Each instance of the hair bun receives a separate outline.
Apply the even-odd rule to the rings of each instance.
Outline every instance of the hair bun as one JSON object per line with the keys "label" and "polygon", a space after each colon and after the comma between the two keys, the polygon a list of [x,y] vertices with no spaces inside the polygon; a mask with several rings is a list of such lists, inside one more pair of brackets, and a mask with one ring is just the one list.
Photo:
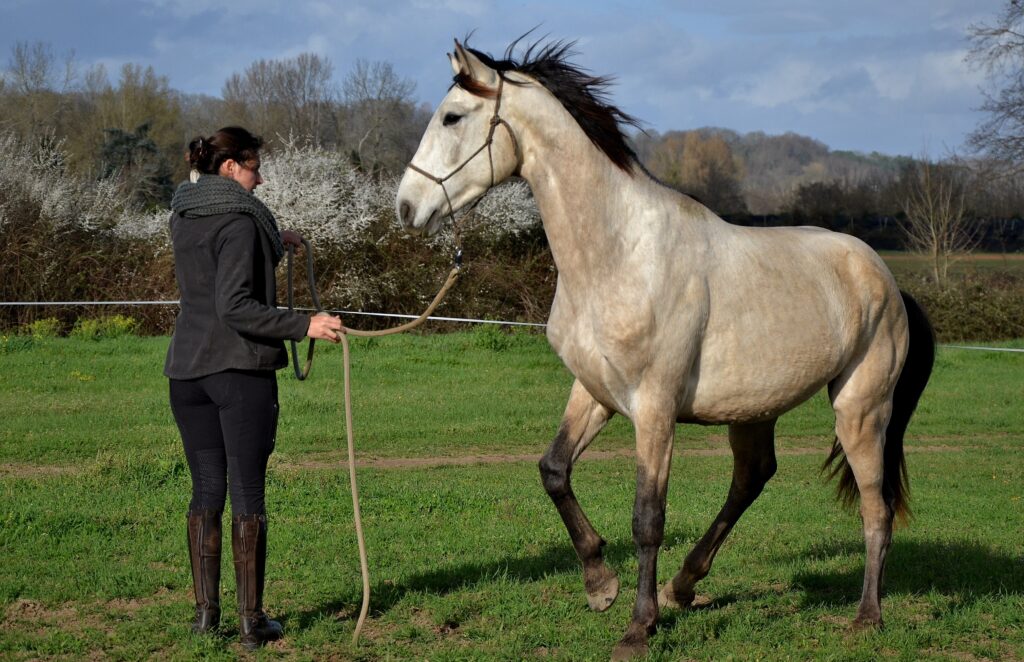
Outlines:
{"label": "hair bun", "polygon": [[189,144],[189,153],[187,159],[192,168],[202,170],[204,166],[209,159],[211,148],[210,142],[201,136],[193,139]]}

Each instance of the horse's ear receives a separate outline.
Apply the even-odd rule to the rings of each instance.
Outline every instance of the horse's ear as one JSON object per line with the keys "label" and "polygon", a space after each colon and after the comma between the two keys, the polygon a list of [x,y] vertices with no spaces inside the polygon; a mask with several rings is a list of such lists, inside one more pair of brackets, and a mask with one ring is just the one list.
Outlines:
{"label": "horse's ear", "polygon": [[457,76],[461,71],[461,65],[458,59],[457,53],[447,53],[448,58],[453,71],[453,74]]}
{"label": "horse's ear", "polygon": [[488,87],[494,88],[498,82],[498,75],[496,71],[485,64],[471,52],[465,49],[456,38],[454,56],[451,61],[456,75],[462,73],[466,74],[476,81]]}

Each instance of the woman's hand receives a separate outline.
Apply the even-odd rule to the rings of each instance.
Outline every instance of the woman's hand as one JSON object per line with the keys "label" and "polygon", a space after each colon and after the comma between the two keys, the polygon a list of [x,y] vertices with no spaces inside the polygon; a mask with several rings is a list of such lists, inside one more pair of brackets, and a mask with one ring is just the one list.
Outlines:
{"label": "woman's hand", "polygon": [[306,334],[309,338],[325,340],[335,343],[340,343],[340,334],[344,328],[344,326],[340,317],[330,315],[324,312],[321,312],[311,316],[309,327]]}
{"label": "woman's hand", "polygon": [[300,233],[290,230],[283,230],[280,232],[282,243],[286,246],[292,246],[297,249],[302,248],[303,244],[302,242],[303,238]]}

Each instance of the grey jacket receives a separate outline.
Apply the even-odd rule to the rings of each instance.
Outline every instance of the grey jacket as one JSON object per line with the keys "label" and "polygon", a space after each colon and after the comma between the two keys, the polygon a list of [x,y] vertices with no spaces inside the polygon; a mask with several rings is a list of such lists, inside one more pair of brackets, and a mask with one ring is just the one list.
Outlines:
{"label": "grey jacket", "polygon": [[230,369],[274,370],[287,366],[288,358],[283,339],[301,340],[308,330],[309,316],[276,308],[276,282],[269,239],[250,216],[239,213],[228,213],[197,218],[187,218],[173,213],[170,220],[176,277],[180,292],[181,307],[165,363],[164,374],[171,379],[192,379]]}

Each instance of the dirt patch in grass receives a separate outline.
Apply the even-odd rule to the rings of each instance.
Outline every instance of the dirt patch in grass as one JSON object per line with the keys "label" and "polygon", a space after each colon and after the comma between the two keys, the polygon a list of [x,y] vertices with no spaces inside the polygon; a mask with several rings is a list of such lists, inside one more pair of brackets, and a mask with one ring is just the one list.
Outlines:
{"label": "dirt patch in grass", "polygon": [[[540,458],[540,454],[480,454],[474,455],[437,457],[356,459],[357,468],[390,469],[413,469],[452,466],[537,462]],[[275,468],[284,471],[332,469],[347,465],[347,458],[341,452],[319,453],[313,458],[297,461],[282,461],[274,464]],[[582,457],[586,460],[606,460],[634,456],[635,452],[632,448],[611,450],[589,450]],[[684,449],[676,453],[684,457],[714,457],[731,456],[731,449],[725,447],[709,449]],[[908,453],[932,452],[940,453],[970,450],[970,446],[929,445],[905,447]],[[778,448],[775,454],[782,456],[819,455],[826,451],[822,448],[804,447]]]}
{"label": "dirt patch in grass", "polygon": [[74,635],[90,629],[99,631],[110,635],[114,633],[116,624],[124,617],[128,617],[147,606],[169,604],[189,598],[184,593],[162,588],[154,594],[143,598],[117,599],[94,603],[79,603],[67,602],[57,606],[48,606],[35,600],[19,599],[8,605],[0,622],[0,630],[16,631],[26,631],[34,627],[39,635],[44,635],[55,629]]}
{"label": "dirt patch in grass", "polygon": [[37,477],[56,476],[80,473],[82,469],[80,466],[40,465],[25,463],[2,463],[0,466],[0,478],[9,475],[19,477]]}
{"label": "dirt patch in grass", "polygon": [[[385,469],[414,469],[440,467],[518,463],[534,463],[540,460],[540,453],[521,454],[470,454],[454,456],[379,458],[372,457],[357,459],[356,466],[360,468]],[[91,469],[93,465],[43,465],[27,463],[2,463],[0,467],[0,477],[29,478],[40,478],[79,475]],[[271,458],[271,466],[283,471],[332,469],[347,465],[346,454],[340,450],[308,455],[298,460]],[[800,437],[787,438],[781,437],[776,440],[781,446],[776,449],[777,456],[796,456],[822,454],[827,451],[830,442],[824,441],[820,447],[785,446],[786,442],[802,441],[806,443],[808,438]],[[722,445],[714,448],[685,448],[675,452],[684,457],[720,457],[732,455],[725,436],[709,438],[712,442],[721,441]],[[921,445],[908,444],[904,449],[909,453],[926,453],[959,452],[975,449],[972,445],[931,444]],[[588,450],[582,457],[586,460],[607,460],[634,456],[634,449],[629,447],[609,450]],[[918,442],[931,440],[956,441],[958,437],[945,435],[933,437],[915,437]],[[963,436],[964,441],[974,440],[976,436]],[[1011,435],[993,435],[997,437],[1007,437]]]}

